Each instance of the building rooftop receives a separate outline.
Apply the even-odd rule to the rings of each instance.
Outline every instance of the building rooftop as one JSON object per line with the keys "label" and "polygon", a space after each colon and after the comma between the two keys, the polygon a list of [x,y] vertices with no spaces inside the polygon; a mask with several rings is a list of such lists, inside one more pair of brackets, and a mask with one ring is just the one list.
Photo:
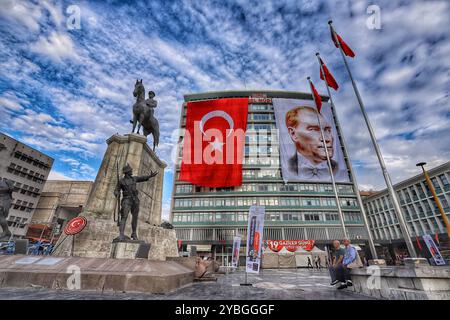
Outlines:
{"label": "building rooftop", "polygon": [[[311,93],[300,92],[292,91],[276,90],[258,89],[252,90],[235,90],[213,91],[206,92],[200,93],[193,93],[185,94],[184,98],[186,102],[193,101],[211,99],[217,98],[248,97],[257,94],[261,94],[261,96],[268,98],[275,98],[298,99],[305,99],[312,100],[312,96]],[[329,97],[324,95],[320,95],[323,101],[328,101]]]}
{"label": "building rooftop", "polygon": [[[417,168],[417,169],[419,173],[418,174],[397,183],[393,185],[394,189],[401,188],[405,186],[407,186],[414,183],[418,180],[423,180],[425,179],[422,172],[420,168]],[[440,172],[446,169],[450,170],[450,161],[447,162],[434,168],[428,169],[427,170],[430,176],[434,175],[435,173]],[[365,201],[376,197],[380,195],[388,192],[387,188],[385,188],[372,194],[364,199]]]}

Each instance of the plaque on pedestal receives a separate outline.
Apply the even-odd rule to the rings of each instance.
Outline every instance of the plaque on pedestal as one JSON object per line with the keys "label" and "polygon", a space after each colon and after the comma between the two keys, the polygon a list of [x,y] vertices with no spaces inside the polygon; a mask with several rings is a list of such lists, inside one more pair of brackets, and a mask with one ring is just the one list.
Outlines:
{"label": "plaque on pedestal", "polygon": [[121,259],[128,259],[143,258],[148,259],[148,256],[150,248],[150,244],[144,242],[140,240],[113,240],[111,247],[110,258]]}

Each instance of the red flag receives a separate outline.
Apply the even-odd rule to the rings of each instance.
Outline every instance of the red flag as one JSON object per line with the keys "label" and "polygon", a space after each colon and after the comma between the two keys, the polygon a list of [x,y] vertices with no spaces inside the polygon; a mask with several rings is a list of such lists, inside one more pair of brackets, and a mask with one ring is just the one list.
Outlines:
{"label": "red flag", "polygon": [[[339,87],[335,79],[332,75],[327,67],[321,58],[319,58],[322,67],[320,70],[320,78],[321,80],[325,80],[325,77],[326,75],[326,82],[328,86],[334,88],[332,89],[337,90]],[[325,76],[322,74],[325,73]],[[323,68],[323,73],[322,70]]]}
{"label": "red flag", "polygon": [[439,245],[440,245],[438,233],[436,233],[435,236],[435,242]]}
{"label": "red flag", "polygon": [[319,113],[321,112],[322,102],[321,98],[314,86],[311,80],[308,78],[310,85],[311,90],[317,109]]}
{"label": "red flag", "polygon": [[[355,53],[352,50],[345,42],[334,30],[332,26],[330,25],[331,36],[336,48],[339,48],[339,44],[340,44],[341,47],[345,55],[351,57],[355,57]],[[336,37],[337,38],[337,41],[336,41]]]}
{"label": "red flag", "polygon": [[419,239],[416,235],[416,239],[417,245],[420,251],[422,250],[422,247]]}
{"label": "red flag", "polygon": [[245,133],[247,125],[248,105],[248,98],[231,98],[229,99],[222,99],[188,102],[186,118],[186,130],[183,147],[183,156],[180,171],[180,180],[189,182],[195,185],[210,187],[223,187],[240,186],[242,182],[242,165],[245,141]]}

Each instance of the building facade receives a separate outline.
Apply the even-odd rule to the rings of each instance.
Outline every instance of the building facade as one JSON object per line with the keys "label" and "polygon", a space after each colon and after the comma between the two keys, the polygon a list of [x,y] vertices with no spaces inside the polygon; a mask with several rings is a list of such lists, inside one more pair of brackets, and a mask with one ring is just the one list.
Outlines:
{"label": "building facade", "polygon": [[[442,218],[424,177],[419,167],[418,170],[419,174],[394,185],[399,198],[403,214],[406,220],[410,235],[414,238],[414,242],[417,243],[417,239],[425,234],[437,235],[442,234],[446,234],[446,229]],[[405,251],[403,237],[387,190],[386,189],[364,198],[363,202],[366,214],[368,217],[370,229],[376,242],[387,245],[392,244],[389,248],[391,253],[391,257],[398,255],[401,251]],[[442,206],[448,218],[450,219],[450,161],[435,168],[428,170],[429,175]],[[416,250],[421,251],[417,245]]]}
{"label": "building facade", "polygon": [[[320,246],[329,243],[334,239],[343,239],[343,232],[331,183],[295,182],[284,183],[281,173],[278,138],[273,132],[267,135],[262,143],[258,131],[277,130],[272,98],[280,98],[312,100],[311,95],[306,93],[278,91],[223,91],[186,95],[181,114],[180,128],[185,129],[187,102],[201,100],[236,97],[250,97],[243,169],[243,182],[241,186],[230,188],[213,188],[199,187],[179,180],[183,134],[179,136],[178,159],[175,166],[170,219],[185,251],[187,245],[195,245],[204,255],[217,254],[224,254],[231,248],[234,235],[241,235],[245,241],[248,219],[248,212],[251,205],[265,205],[266,213],[263,238],[267,240],[293,240],[312,239]],[[344,213],[347,232],[354,242],[364,246],[368,236],[357,197],[355,185],[351,178],[349,183],[338,183],[339,200]],[[350,172],[351,168],[340,128],[336,122],[336,128],[347,166]],[[262,150],[268,157],[258,157]]]}
{"label": "building facade", "polygon": [[27,231],[28,225],[33,215],[45,183],[52,167],[54,159],[2,133],[0,133],[0,177],[8,179],[13,181],[16,190],[13,194],[13,201],[9,212],[8,221],[11,231],[15,237],[24,237]]}
{"label": "building facade", "polygon": [[35,210],[28,229],[27,238],[34,239],[45,239],[54,242],[56,242],[67,222],[81,213],[86,204],[93,185],[93,181],[48,180],[45,184],[40,198]]}

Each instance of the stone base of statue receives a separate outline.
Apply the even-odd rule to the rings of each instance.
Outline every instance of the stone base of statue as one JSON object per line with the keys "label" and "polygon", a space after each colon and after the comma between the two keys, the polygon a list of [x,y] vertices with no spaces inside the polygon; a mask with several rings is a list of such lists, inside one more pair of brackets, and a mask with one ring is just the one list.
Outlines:
{"label": "stone base of statue", "polygon": [[[42,287],[51,289],[68,290],[83,290],[96,291],[100,294],[106,292],[135,292],[165,294],[192,283],[194,276],[194,271],[175,261],[159,261],[143,259],[119,259],[75,257],[59,257],[36,255],[0,255],[0,288],[14,287],[19,288]],[[74,281],[74,277],[76,270],[79,275],[79,279]]]}
{"label": "stone base of statue", "polygon": [[110,258],[119,259],[135,259],[139,258],[144,259],[148,259],[149,251],[151,245],[139,240],[120,240],[114,239],[111,246]]}
{"label": "stone base of statue", "polygon": [[[61,244],[53,254],[55,256],[68,256],[73,249],[73,257],[110,258],[114,240],[119,234],[118,226],[114,219],[117,215],[117,199],[114,194],[118,178],[122,176],[122,169],[127,163],[132,167],[134,175],[146,175],[153,171],[159,171],[158,175],[148,181],[137,185],[139,193],[140,205],[137,235],[139,239],[151,245],[148,258],[152,260],[166,260],[166,257],[178,257],[177,241],[175,231],[158,227],[161,223],[162,191],[165,163],[159,159],[155,153],[147,144],[147,139],[144,135],[133,134],[121,135],[115,134],[107,140],[108,147],[106,151],[85,209],[81,214],[87,218],[87,226],[82,232],[76,235],[73,242],[68,240]],[[131,236],[131,213],[128,218],[125,234]]]}

